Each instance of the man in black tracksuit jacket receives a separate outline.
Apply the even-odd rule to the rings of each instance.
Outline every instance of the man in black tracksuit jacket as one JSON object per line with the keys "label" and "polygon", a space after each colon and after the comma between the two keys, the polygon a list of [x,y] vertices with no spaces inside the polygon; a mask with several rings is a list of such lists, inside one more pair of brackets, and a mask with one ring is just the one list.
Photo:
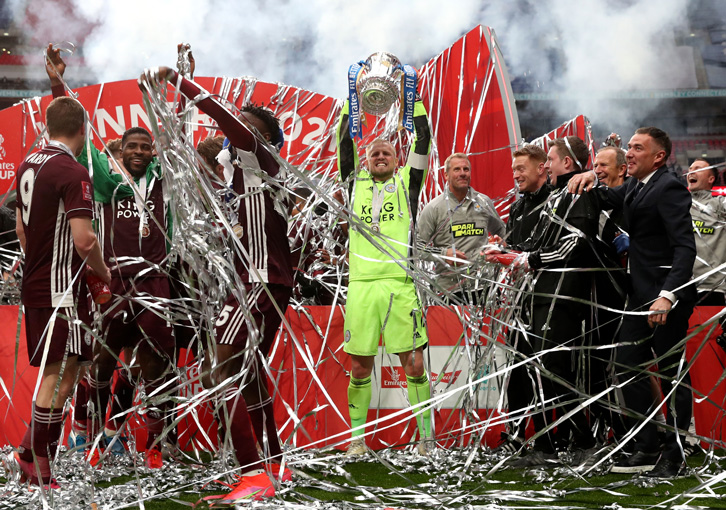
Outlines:
{"label": "man in black tracksuit jacket", "polygon": [[[582,172],[590,154],[587,147],[578,137],[567,137],[551,142],[546,167],[555,183],[530,238],[519,245],[509,245],[515,249],[523,251],[521,263],[527,268],[536,271],[533,293],[529,298],[530,327],[527,332],[532,349],[539,357],[532,361],[532,367],[540,372],[542,387],[538,389],[548,403],[544,408],[540,397],[534,417],[536,435],[533,452],[511,463],[517,467],[539,465],[554,457],[556,446],[551,430],[552,408],[557,407],[559,416],[579,406],[578,397],[575,391],[577,358],[582,350],[567,350],[539,353],[560,346],[576,348],[582,345],[583,322],[589,313],[587,302],[591,301],[591,276],[586,272],[572,270],[598,266],[597,256],[593,248],[593,240],[597,238],[600,210],[595,197],[586,195],[576,196],[567,192],[567,183],[573,175]],[[595,445],[584,411],[580,411],[558,426],[558,439],[568,445],[571,433],[575,449],[583,451]]]}
{"label": "man in black tracksuit jacket", "polygon": [[[535,145],[526,145],[513,153],[513,177],[522,196],[511,205],[506,227],[505,243],[514,246],[522,246],[529,240],[534,231],[549,195],[553,188],[549,185],[546,168],[547,154],[543,149]],[[533,382],[536,378],[530,377],[528,365],[519,365],[510,370],[506,390],[510,423],[509,437],[496,450],[513,454],[519,450],[524,442],[527,420],[523,418],[527,414],[525,410],[534,402],[534,391]],[[516,354],[512,360],[515,365],[525,359],[531,358],[534,351],[528,335],[516,328],[511,328],[507,342]],[[522,307],[521,315],[523,322],[530,323],[531,309],[525,301]]]}

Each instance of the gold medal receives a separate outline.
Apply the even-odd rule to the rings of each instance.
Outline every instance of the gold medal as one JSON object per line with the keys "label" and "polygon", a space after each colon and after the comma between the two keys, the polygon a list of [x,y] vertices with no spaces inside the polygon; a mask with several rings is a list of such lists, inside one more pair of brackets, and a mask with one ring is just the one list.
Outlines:
{"label": "gold medal", "polygon": [[235,234],[237,238],[241,239],[244,231],[242,226],[238,223],[232,227],[233,234],[234,233]]}

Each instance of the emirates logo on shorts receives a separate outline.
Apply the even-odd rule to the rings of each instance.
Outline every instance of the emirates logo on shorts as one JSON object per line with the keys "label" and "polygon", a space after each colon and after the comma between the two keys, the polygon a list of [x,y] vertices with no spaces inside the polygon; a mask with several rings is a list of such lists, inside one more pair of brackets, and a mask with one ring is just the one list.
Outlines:
{"label": "emirates logo on shorts", "polygon": [[[407,388],[407,381],[405,372],[403,367],[382,367],[381,372],[381,389],[390,389],[398,387],[403,388]],[[436,381],[446,385],[451,384],[455,384],[461,375],[463,370],[455,370],[457,371],[445,372],[439,374],[432,372],[430,376],[432,381]]]}
{"label": "emirates logo on shorts", "polygon": [[92,341],[91,333],[90,332],[86,332],[84,336],[84,341],[87,346],[90,346]]}

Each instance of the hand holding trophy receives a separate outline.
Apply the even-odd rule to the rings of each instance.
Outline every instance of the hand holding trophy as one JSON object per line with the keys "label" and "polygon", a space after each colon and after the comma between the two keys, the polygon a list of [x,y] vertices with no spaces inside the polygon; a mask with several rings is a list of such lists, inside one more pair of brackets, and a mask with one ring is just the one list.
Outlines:
{"label": "hand holding trophy", "polygon": [[351,138],[362,137],[361,128],[361,111],[377,116],[387,113],[399,98],[400,102],[399,129],[413,130],[413,113],[416,96],[417,80],[416,70],[411,66],[402,64],[398,58],[390,53],[384,52],[378,52],[369,56],[367,60],[350,66],[348,74],[349,92],[350,118],[349,126]]}

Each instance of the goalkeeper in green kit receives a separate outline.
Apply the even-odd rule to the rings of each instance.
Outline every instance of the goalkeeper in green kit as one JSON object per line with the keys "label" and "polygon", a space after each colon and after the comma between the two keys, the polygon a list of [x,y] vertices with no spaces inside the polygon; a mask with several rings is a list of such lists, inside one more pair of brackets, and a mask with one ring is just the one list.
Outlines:
{"label": "goalkeeper in green kit", "polygon": [[[395,149],[389,141],[380,138],[367,145],[365,166],[359,166],[357,147],[349,132],[349,106],[347,100],[343,108],[337,133],[338,165],[342,182],[347,186],[351,208],[355,213],[350,232],[349,260],[350,268],[345,324],[344,351],[350,355],[352,364],[348,393],[352,438],[347,455],[360,455],[367,451],[363,435],[372,394],[371,375],[381,335],[387,352],[398,355],[406,375],[409,400],[412,406],[430,399],[430,386],[423,362],[423,348],[428,341],[420,305],[411,274],[416,215],[418,211],[419,197],[427,173],[431,134],[424,105],[417,95],[413,115],[415,137],[406,165],[399,169]],[[418,452],[425,455],[431,436],[430,408],[422,412],[420,407],[414,410],[422,440],[418,446]]]}

